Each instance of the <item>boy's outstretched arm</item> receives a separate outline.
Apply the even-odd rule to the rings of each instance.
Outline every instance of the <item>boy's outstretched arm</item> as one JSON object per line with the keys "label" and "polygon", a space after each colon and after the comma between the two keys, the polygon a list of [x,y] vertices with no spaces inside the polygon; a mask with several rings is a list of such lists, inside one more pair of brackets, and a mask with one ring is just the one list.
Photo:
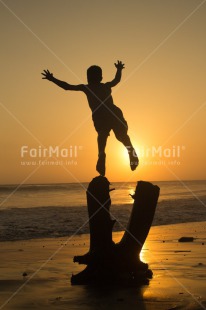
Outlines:
{"label": "boy's outstretched arm", "polygon": [[48,70],[43,70],[43,72],[41,74],[43,75],[42,79],[46,79],[54,83],[58,86],[64,89],[65,90],[71,90],[82,91],[82,86],[83,86],[82,84],[78,85],[73,85],[69,84],[66,82],[56,79],[51,72],[47,69]]}
{"label": "boy's outstretched arm", "polygon": [[113,87],[115,86],[120,82],[122,74],[122,70],[125,68],[123,63],[121,63],[123,62],[118,60],[117,63],[114,64],[117,69],[115,77],[110,83],[109,81],[110,86]]}

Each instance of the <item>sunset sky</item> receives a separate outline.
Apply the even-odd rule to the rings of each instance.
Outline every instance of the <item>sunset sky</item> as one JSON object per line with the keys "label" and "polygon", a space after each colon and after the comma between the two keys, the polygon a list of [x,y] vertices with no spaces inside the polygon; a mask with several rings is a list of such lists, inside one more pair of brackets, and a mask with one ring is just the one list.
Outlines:
{"label": "sunset sky", "polygon": [[[128,157],[122,144],[116,140],[112,131],[108,140],[107,151],[107,166],[106,175],[110,181],[165,180],[180,180],[205,179],[206,165],[205,159],[206,153],[205,125],[206,121],[206,88],[205,84],[206,70],[206,0],[124,0],[116,1],[106,0],[102,1],[86,0],[37,0],[33,1],[23,0],[0,0],[1,64],[0,76],[1,90],[0,102],[1,144],[0,163],[1,167],[0,184],[39,183],[56,183],[89,181],[98,174],[95,169],[97,157],[96,135],[86,97],[83,93],[66,91],[41,78],[42,69],[48,69],[58,78],[72,84],[86,83],[86,71],[89,66],[95,64],[103,68],[103,82],[112,80],[116,71],[113,63],[121,59],[125,64],[122,80],[113,90],[114,103],[121,108],[129,126],[129,134],[140,156],[140,167],[134,172],[130,171]],[[47,159],[48,164],[43,166],[38,163],[45,159],[40,156],[32,157],[28,153],[21,157],[21,149],[24,145],[26,150],[39,150],[58,147],[63,152],[70,151],[68,158],[59,156],[58,160],[64,162],[54,166],[50,164],[57,159]],[[34,162],[32,166],[26,166],[30,162]]]}

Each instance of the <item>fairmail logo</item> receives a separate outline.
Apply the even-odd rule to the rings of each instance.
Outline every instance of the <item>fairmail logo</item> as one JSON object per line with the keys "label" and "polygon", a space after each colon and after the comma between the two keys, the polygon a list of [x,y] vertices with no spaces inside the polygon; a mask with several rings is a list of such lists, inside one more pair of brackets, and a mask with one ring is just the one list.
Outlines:
{"label": "fairmail logo", "polygon": [[46,147],[40,146],[33,148],[28,147],[30,146],[25,145],[21,147],[20,154],[21,158],[29,157],[34,159],[35,158],[54,158],[52,157],[59,158],[76,158],[78,157],[78,153],[81,149],[82,151],[82,146],[76,146],[78,145],[73,146],[69,146],[69,148],[62,148],[58,146],[50,146]]}
{"label": "fairmail logo", "polygon": [[176,145],[178,146],[173,145],[172,147],[166,147],[166,148],[162,146],[155,146],[138,148],[137,150],[138,154],[139,157],[146,158],[157,158],[157,157],[162,159],[171,158],[180,158],[182,153],[185,149],[185,146]]}

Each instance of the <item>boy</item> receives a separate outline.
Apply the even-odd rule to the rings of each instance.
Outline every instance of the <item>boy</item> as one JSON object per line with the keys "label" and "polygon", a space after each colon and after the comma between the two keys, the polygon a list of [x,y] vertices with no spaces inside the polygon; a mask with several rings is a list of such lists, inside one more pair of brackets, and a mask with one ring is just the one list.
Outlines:
{"label": "boy", "polygon": [[57,79],[46,69],[42,74],[44,79],[51,81],[60,87],[66,90],[81,91],[85,93],[87,97],[89,105],[92,111],[92,117],[94,124],[94,126],[98,134],[98,159],[96,169],[103,177],[105,174],[105,162],[106,156],[105,151],[107,139],[111,130],[113,130],[117,139],[122,142],[127,149],[129,154],[131,171],[135,170],[139,162],[138,158],[127,133],[128,129],[127,123],[123,116],[122,111],[118,107],[114,105],[112,96],[111,95],[111,88],[115,86],[120,82],[123,68],[124,70],[124,65],[120,60],[115,63],[116,70],[117,69],[115,77],[111,82],[101,83],[102,79],[102,69],[98,66],[94,65],[88,68],[87,75],[88,84],[72,85]]}

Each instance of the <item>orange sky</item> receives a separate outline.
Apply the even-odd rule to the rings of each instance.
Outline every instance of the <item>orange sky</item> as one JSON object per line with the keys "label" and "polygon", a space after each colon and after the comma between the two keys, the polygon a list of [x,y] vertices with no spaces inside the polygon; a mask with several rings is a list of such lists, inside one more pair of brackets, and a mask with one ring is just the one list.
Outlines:
{"label": "orange sky", "polygon": [[[205,31],[206,1],[190,0],[179,0],[117,1],[80,1],[46,0],[42,1],[12,0],[0,2],[1,60],[0,82],[1,82],[0,114],[1,130],[0,134],[1,144],[0,163],[1,167],[0,184],[17,183],[50,183],[90,181],[96,174],[95,168],[97,156],[96,133],[93,127],[90,111],[84,94],[62,90],[48,81],[42,80],[40,73],[47,68],[58,78],[73,84],[86,83],[86,68],[95,63],[103,68],[103,81],[111,80],[115,73],[114,62],[118,59],[126,63],[121,83],[112,90],[115,104],[121,108],[129,125],[129,133],[140,155],[140,167],[134,172],[130,171],[129,162],[122,145],[115,138],[113,133],[109,136],[107,150],[107,170],[106,175],[110,181],[167,180],[205,179],[206,163],[205,165],[206,141],[204,137],[206,113],[205,68],[206,42]],[[59,149],[70,149],[77,145],[77,157],[57,157],[61,164],[54,166],[50,164],[53,159],[49,158],[47,165],[39,166],[40,156],[32,157],[27,153],[22,159],[21,154],[21,146],[26,146],[27,150],[60,146]],[[34,165],[25,166],[29,162]]]}

